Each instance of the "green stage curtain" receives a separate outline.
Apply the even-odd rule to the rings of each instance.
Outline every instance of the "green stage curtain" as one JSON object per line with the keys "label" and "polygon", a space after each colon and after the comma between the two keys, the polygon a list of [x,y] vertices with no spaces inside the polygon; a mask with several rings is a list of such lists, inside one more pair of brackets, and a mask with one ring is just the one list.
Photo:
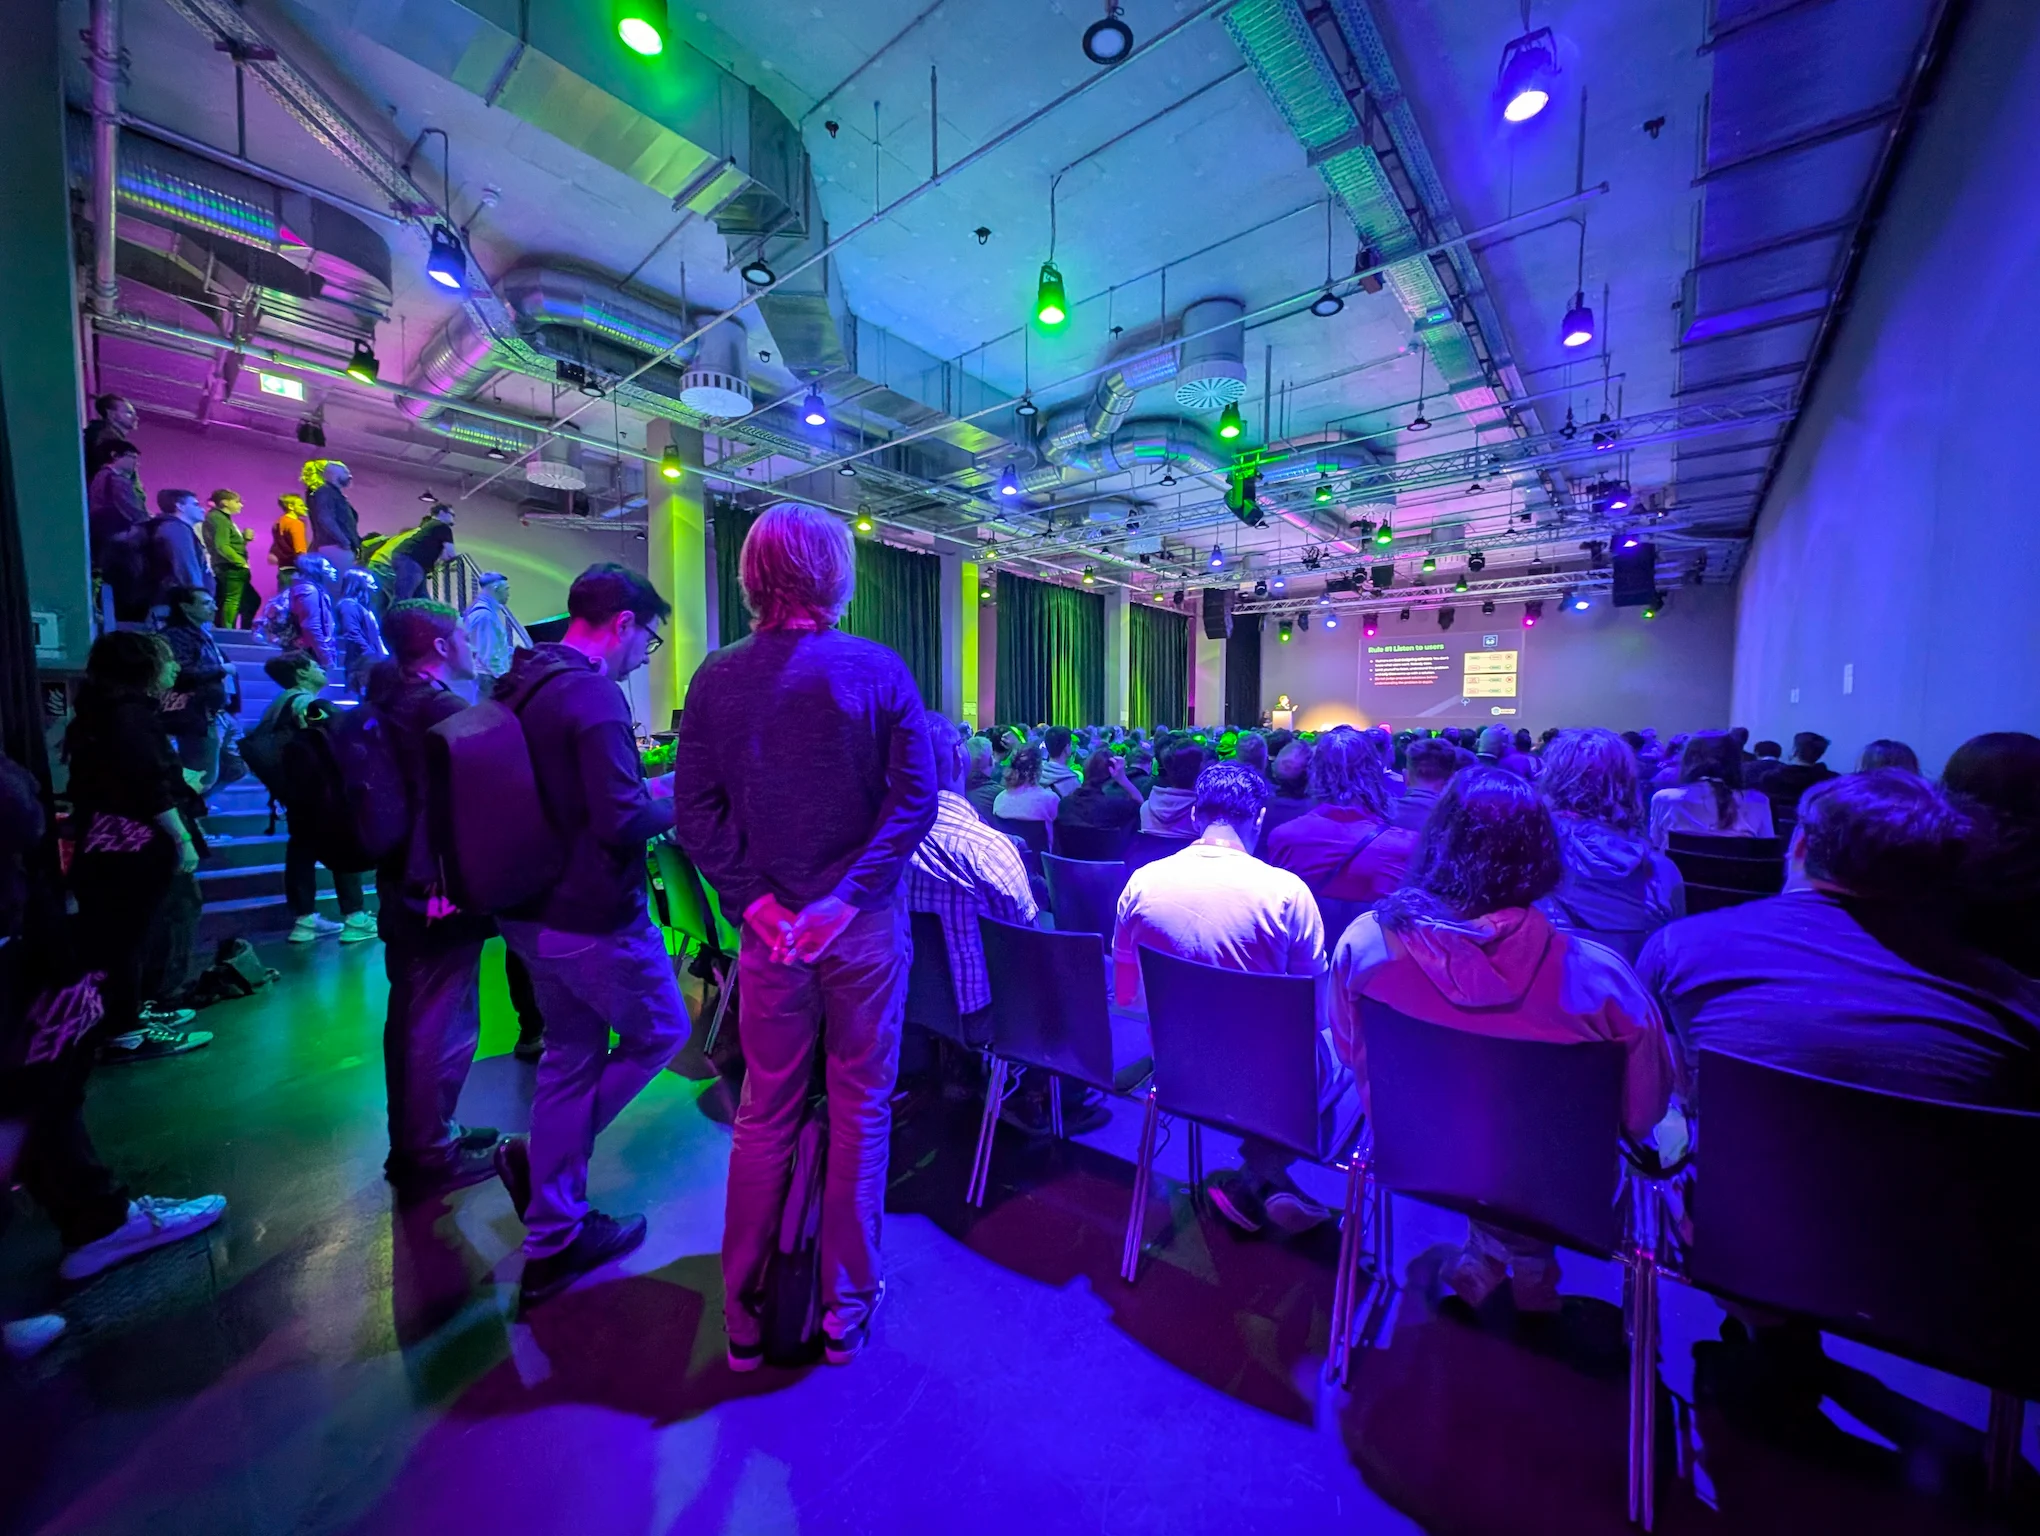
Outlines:
{"label": "green stage curtain", "polygon": [[856,593],[841,625],[844,632],[885,644],[906,662],[927,708],[940,708],[942,673],[940,611],[941,562],[937,556],[901,549],[871,541],[858,542]]}
{"label": "green stage curtain", "polygon": [[1226,656],[1225,723],[1243,728],[1259,725],[1261,708],[1262,619],[1258,616],[1235,618],[1233,631],[1227,642]]}
{"label": "green stage curtain", "polygon": [[[914,677],[926,705],[939,707],[941,683],[940,558],[895,548],[872,541],[858,541],[856,548],[856,592],[840,626],[843,632],[883,643],[900,655]],[[749,616],[743,604],[739,571],[742,543],[757,515],[733,503],[720,503],[714,513],[719,644],[730,645],[750,632]]]}
{"label": "green stage curtain", "polygon": [[1096,595],[999,572],[997,591],[997,710],[1010,723],[1080,726],[1103,722],[1105,633],[1103,600]]}
{"label": "green stage curtain", "polygon": [[1129,725],[1150,730],[1158,725],[1179,730],[1186,724],[1188,676],[1188,626],[1185,614],[1136,603],[1130,610],[1130,674]]}

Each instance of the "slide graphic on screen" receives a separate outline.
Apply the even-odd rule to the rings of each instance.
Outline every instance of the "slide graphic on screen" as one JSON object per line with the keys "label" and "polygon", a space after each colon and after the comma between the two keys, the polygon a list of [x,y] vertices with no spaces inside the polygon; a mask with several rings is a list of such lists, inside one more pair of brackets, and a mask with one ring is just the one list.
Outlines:
{"label": "slide graphic on screen", "polygon": [[1400,728],[1485,723],[1516,718],[1521,709],[1522,643],[1520,631],[1494,629],[1423,636],[1411,635],[1385,636],[1363,642],[1358,704],[1367,717]]}

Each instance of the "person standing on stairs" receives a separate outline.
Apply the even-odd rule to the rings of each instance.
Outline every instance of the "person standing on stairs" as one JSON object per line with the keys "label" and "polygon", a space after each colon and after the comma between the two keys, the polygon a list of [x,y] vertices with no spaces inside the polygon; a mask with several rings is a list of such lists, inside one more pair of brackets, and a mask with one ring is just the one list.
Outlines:
{"label": "person standing on stairs", "polygon": [[454,687],[473,678],[474,664],[457,612],[429,599],[392,605],[383,628],[393,658],[372,670],[367,699],[385,728],[408,802],[410,833],[377,867],[378,917],[389,987],[384,1042],[390,1148],[385,1174],[403,1199],[426,1199],[495,1177],[496,1131],[462,1128],[453,1118],[479,1042],[480,963],[483,945],[496,931],[492,919],[450,908],[426,828],[426,738],[432,727],[469,706]]}
{"label": "person standing on stairs", "polygon": [[[285,898],[294,923],[287,937],[291,943],[308,943],[337,933],[342,943],[363,942],[377,937],[376,917],[366,912],[360,873],[332,870],[334,892],[342,921],[325,918],[317,912],[317,860],[311,828],[302,821],[305,810],[285,805],[289,825],[284,872]],[[318,697],[328,681],[325,672],[308,651],[288,650],[264,663],[265,673],[283,689],[249,737],[249,743],[287,737],[326,719],[330,708]]]}
{"label": "person standing on stairs", "polygon": [[339,460],[312,460],[303,465],[302,478],[308,492],[307,513],[309,550],[329,561],[336,570],[346,570],[359,562],[362,544],[357,515],[344,491],[351,482],[351,469]]}
{"label": "person standing on stairs", "polygon": [[248,551],[248,534],[237,522],[243,507],[238,493],[224,488],[212,492],[202,527],[203,543],[217,582],[218,622],[225,628],[250,629],[261,598],[253,586]]}
{"label": "person standing on stairs", "polygon": [[217,612],[212,595],[197,587],[176,587],[168,593],[168,614],[160,634],[178,663],[171,691],[164,694],[163,711],[183,767],[199,776],[193,787],[202,796],[218,781],[225,719],[239,710],[239,677],[224,657],[210,630]]}

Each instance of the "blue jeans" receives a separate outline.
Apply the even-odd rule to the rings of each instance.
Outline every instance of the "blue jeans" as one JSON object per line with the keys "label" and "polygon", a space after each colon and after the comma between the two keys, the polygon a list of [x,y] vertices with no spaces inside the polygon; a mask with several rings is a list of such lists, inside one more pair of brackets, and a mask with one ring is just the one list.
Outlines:
{"label": "blue jeans", "polygon": [[408,1173],[434,1174],[448,1171],[457,1156],[455,1111],[475,1055],[479,1033],[479,976],[482,940],[449,945],[424,943],[421,936],[386,941],[384,955],[389,988],[384,1040],[387,1105],[392,1167]]}
{"label": "blue jeans", "polygon": [[507,944],[527,966],[545,1024],[545,1052],[538,1065],[529,1143],[532,1195],[526,1218],[525,1256],[536,1259],[560,1252],[574,1240],[589,1209],[586,1193],[588,1164],[595,1139],[668,1062],[689,1035],[690,1023],[663,941],[648,914],[640,913],[628,926],[602,935],[577,934],[520,921],[499,922]]}
{"label": "blue jeans", "polygon": [[857,1326],[875,1305],[881,1281],[879,1243],[887,1174],[890,1126],[910,952],[904,904],[858,914],[817,964],[775,963],[747,927],[741,938],[738,967],[742,1041],[747,1072],[731,1150],[722,1256],[727,1336],[735,1344],[755,1344],[763,1337],[759,1310],[767,1264],[776,1241],[819,1039],[824,1053],[830,1129],[819,1236],[824,1311],[838,1337]]}

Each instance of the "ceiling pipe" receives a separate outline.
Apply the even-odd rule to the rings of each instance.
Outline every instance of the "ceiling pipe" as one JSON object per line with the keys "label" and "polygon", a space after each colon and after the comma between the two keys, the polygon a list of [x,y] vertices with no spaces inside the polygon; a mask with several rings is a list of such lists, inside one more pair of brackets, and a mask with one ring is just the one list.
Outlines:
{"label": "ceiling pipe", "polygon": [[90,301],[94,315],[103,321],[116,313],[119,292],[116,271],[116,182],[119,127],[119,96],[120,56],[117,0],[91,0],[86,46],[86,62],[91,81],[93,160],[91,178],[91,213],[94,231],[93,276]]}

